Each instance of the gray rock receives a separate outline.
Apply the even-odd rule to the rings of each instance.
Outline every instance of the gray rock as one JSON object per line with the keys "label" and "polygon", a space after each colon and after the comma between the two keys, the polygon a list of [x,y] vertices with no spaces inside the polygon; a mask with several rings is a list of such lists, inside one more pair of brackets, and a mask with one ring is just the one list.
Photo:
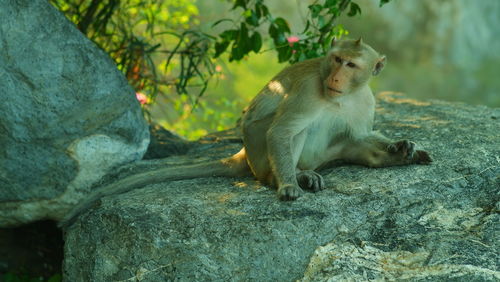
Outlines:
{"label": "gray rock", "polygon": [[[428,103],[411,100],[394,93],[382,93],[379,98],[376,128],[395,139],[410,137],[433,155],[434,164],[426,166],[408,166],[374,169],[357,166],[340,166],[322,170],[328,189],[317,193],[307,193],[295,202],[279,202],[274,192],[250,178],[208,178],[160,183],[119,195],[105,197],[65,231],[64,277],[66,281],[259,281],[361,281],[365,280],[454,281],[499,281],[499,212],[498,207],[500,164],[500,109],[435,101]],[[162,165],[177,165],[183,162],[226,156],[238,151],[239,144],[222,142],[196,151],[194,155],[140,162],[141,169]]]}
{"label": "gray rock", "polygon": [[10,226],[47,218],[58,219],[63,215],[90,190],[91,185],[112,168],[142,158],[149,141],[148,129],[133,91],[110,58],[83,35],[58,11],[45,0],[0,0],[0,116],[0,226]]}
{"label": "gray rock", "polygon": [[317,249],[311,259],[309,265],[301,282],[312,281],[500,281],[500,272],[494,270],[465,263],[448,263],[448,259],[440,260],[433,260],[433,253],[425,250],[413,252],[397,250],[385,252],[371,245],[375,242],[362,242],[361,246],[350,243],[331,243]]}
{"label": "gray rock", "polygon": [[189,141],[179,136],[174,133],[167,130],[161,126],[157,124],[153,124],[149,126],[150,130],[150,135],[151,139],[147,150],[142,159],[154,159],[170,157],[169,156],[186,154],[192,146],[192,142]]}

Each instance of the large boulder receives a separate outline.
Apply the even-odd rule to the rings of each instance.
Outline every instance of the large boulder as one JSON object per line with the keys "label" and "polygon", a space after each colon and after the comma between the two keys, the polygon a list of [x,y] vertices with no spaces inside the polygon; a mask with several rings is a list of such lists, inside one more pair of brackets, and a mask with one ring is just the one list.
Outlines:
{"label": "large boulder", "polygon": [[[379,98],[375,128],[396,139],[410,138],[432,153],[435,162],[426,166],[417,165],[374,169],[357,166],[339,166],[322,171],[328,188],[318,193],[307,193],[295,202],[280,202],[274,192],[250,178],[206,178],[153,184],[124,194],[104,197],[65,231],[64,277],[68,281],[279,281],[358,281],[362,280],[391,281],[405,279],[412,281],[498,281],[500,205],[498,201],[500,165],[499,109],[442,102],[419,102],[391,93],[383,93]],[[238,151],[239,144],[222,142],[198,148],[193,154],[152,161],[140,161],[137,170],[223,157]]]}
{"label": "large boulder", "polygon": [[0,0],[0,198],[0,227],[22,224],[41,219],[59,219],[76,203],[86,195],[91,186],[112,168],[142,158],[149,141],[149,133],[134,92],[110,58],[82,34],[58,11],[45,0]]}

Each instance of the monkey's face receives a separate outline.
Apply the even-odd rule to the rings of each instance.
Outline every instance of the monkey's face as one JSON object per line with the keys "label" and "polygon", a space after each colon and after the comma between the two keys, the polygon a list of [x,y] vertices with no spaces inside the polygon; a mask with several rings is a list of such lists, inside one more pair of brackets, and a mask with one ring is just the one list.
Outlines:
{"label": "monkey's face", "polygon": [[358,66],[357,61],[350,57],[336,52],[331,54],[327,59],[328,63],[327,69],[325,70],[324,83],[325,93],[330,96],[339,96],[343,94],[351,92],[352,88],[353,79],[356,73]]}
{"label": "monkey's face", "polygon": [[324,93],[329,96],[334,97],[351,93],[362,87],[366,86],[371,76],[379,73],[383,68],[385,60],[385,56],[379,56],[375,50],[368,46],[358,41],[344,41],[339,44],[334,46],[322,63],[321,75],[323,82]]}

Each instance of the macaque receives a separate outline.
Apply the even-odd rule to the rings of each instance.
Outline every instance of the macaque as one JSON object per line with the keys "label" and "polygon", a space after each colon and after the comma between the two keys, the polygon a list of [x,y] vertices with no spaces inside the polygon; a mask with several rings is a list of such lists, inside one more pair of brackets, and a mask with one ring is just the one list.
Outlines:
{"label": "macaque", "polygon": [[276,75],[258,94],[244,113],[241,122],[241,127],[243,134],[243,149],[232,157],[210,163],[180,167],[168,167],[127,177],[97,191],[75,208],[62,224],[69,224],[83,211],[102,196],[121,193],[150,184],[170,180],[215,176],[242,176],[251,174],[262,183],[277,189],[278,198],[282,200],[295,200],[303,193],[303,189],[315,192],[325,188],[324,179],[315,170],[332,161],[339,160],[344,162],[372,167],[381,167],[412,164],[427,164],[432,161],[428,153],[421,150],[416,150],[414,143],[406,140],[394,142],[372,130],[375,108],[375,100],[368,84],[371,77],[380,73],[387,60],[359,38],[358,40],[333,40],[331,49],[326,56],[297,63],[286,68]]}

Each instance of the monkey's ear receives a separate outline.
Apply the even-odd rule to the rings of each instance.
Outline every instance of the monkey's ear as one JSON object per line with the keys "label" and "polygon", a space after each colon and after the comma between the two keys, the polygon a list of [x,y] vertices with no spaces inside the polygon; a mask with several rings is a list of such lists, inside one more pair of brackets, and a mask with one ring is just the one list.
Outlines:
{"label": "monkey's ear", "polygon": [[385,54],[378,59],[378,60],[374,68],[372,73],[374,76],[379,74],[382,70],[384,67],[386,63],[386,59]]}
{"label": "monkey's ear", "polygon": [[339,41],[336,36],[334,36],[331,43],[331,47],[335,47],[333,46],[337,45],[338,41]]}

